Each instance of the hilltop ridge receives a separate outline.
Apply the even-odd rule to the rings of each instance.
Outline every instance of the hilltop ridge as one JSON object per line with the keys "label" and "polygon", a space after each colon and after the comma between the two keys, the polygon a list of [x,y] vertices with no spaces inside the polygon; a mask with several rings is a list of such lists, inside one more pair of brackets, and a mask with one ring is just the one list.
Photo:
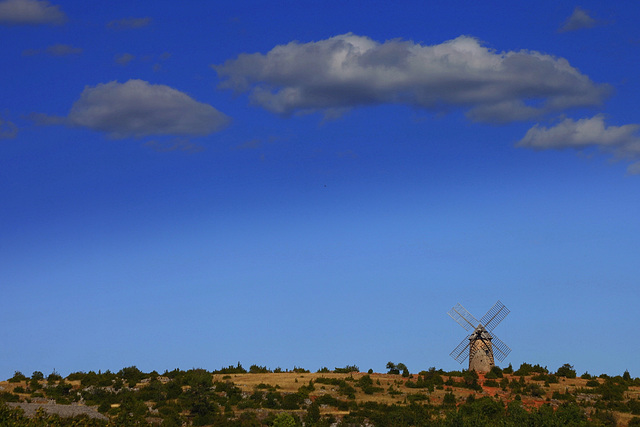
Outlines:
{"label": "hilltop ridge", "polygon": [[199,369],[144,373],[134,366],[116,372],[75,372],[65,378],[54,372],[46,377],[36,370],[30,378],[18,372],[9,380],[0,383],[0,423],[12,420],[10,425],[85,425],[89,426],[150,425],[280,426],[285,425],[325,426],[384,425],[448,426],[473,421],[488,425],[567,425],[640,425],[640,378],[631,378],[627,371],[621,376],[602,375],[594,377],[587,373],[578,377],[570,364],[565,364],[552,373],[545,367],[523,363],[518,370],[494,368],[490,373],[480,375],[472,371],[445,371],[432,368],[412,374],[404,365],[388,363],[388,373],[360,372],[357,366],[329,369],[323,368],[313,373],[301,368],[272,370],[253,364],[248,371],[239,364],[211,372]]}

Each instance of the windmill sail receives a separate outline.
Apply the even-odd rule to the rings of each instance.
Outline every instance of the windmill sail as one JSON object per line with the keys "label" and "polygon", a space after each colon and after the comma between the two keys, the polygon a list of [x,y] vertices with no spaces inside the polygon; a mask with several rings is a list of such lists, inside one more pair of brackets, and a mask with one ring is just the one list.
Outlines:
{"label": "windmill sail", "polygon": [[466,336],[450,354],[453,359],[461,363],[469,356],[469,369],[481,372],[487,372],[494,366],[494,358],[502,362],[512,350],[497,337],[493,331],[510,312],[499,300],[496,303],[479,321],[459,303],[450,310],[447,314],[451,317],[467,331],[473,331],[470,335]]}
{"label": "windmill sail", "polygon": [[477,319],[466,310],[462,305],[458,303],[458,304],[449,311],[448,314],[451,317],[465,329],[465,330],[470,331],[475,330],[479,323]]}

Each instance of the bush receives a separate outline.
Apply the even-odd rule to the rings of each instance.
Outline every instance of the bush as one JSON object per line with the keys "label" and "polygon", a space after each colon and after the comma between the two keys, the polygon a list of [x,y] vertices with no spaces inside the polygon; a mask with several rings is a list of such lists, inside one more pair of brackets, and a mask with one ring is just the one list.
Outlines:
{"label": "bush", "polygon": [[573,366],[567,363],[563,365],[557,370],[556,375],[560,377],[572,378],[576,378],[576,371],[575,371]]}
{"label": "bush", "polygon": [[429,401],[429,397],[426,395],[422,393],[416,393],[414,394],[408,394],[406,398],[408,402],[412,404],[416,402],[425,401]]}
{"label": "bush", "polygon": [[52,384],[56,381],[58,381],[62,379],[62,377],[54,368],[54,371],[50,374],[48,375],[47,380],[48,384]]}
{"label": "bush", "polygon": [[272,426],[275,427],[296,427],[296,422],[294,418],[291,414],[285,412],[278,415],[273,422]]}
{"label": "bush", "polygon": [[348,365],[343,368],[337,368],[337,366],[334,370],[335,373],[344,373],[359,372],[359,367],[356,365]]}
{"label": "bush", "polygon": [[640,415],[640,401],[632,398],[627,403],[627,407],[629,411],[630,412],[634,415]]}
{"label": "bush", "polygon": [[443,401],[443,405],[446,406],[455,406],[456,403],[456,399],[454,395],[450,392],[444,395]]}
{"label": "bush", "polygon": [[239,363],[238,361],[237,366],[230,365],[229,367],[225,368],[221,368],[220,370],[214,371],[212,372],[215,374],[242,374],[247,373],[246,369],[243,368],[240,362]]}
{"label": "bush", "polygon": [[537,384],[533,383],[531,384],[527,384],[523,389],[523,393],[529,395],[533,397],[540,397],[544,396],[545,393],[541,386]]}
{"label": "bush", "polygon": [[554,391],[552,395],[552,399],[554,399],[564,401],[574,401],[576,400],[574,396],[568,393],[561,393],[558,391]]}
{"label": "bush", "polygon": [[19,400],[19,395],[8,392],[0,392],[0,402],[18,402]]}
{"label": "bush", "polygon": [[343,380],[339,382],[339,386],[338,393],[346,396],[350,399],[355,399],[355,394],[356,390],[353,387],[346,383],[347,382]]}
{"label": "bush", "polygon": [[400,371],[396,365],[396,364],[390,361],[389,361],[386,366],[388,372],[386,373],[396,375],[400,373]]}
{"label": "bush", "polygon": [[533,373],[537,373],[544,374],[548,373],[548,369],[537,364],[533,365],[526,363],[522,363],[520,367],[514,374],[520,376],[528,376]]}
{"label": "bush", "polygon": [[15,371],[14,374],[14,376],[8,380],[8,382],[13,383],[24,381],[26,381],[28,378],[23,374],[19,371]]}
{"label": "bush", "polygon": [[503,376],[503,371],[500,367],[496,366],[493,366],[491,369],[490,374],[494,375],[498,378],[502,378]]}
{"label": "bush", "polygon": [[369,375],[368,374],[363,376],[357,381],[357,384],[362,390],[365,394],[374,394],[375,392],[379,392],[383,390],[381,387],[376,387],[373,385],[373,381]]}
{"label": "bush", "polygon": [[491,368],[491,369],[485,376],[486,379],[493,379],[502,378],[503,376],[503,371],[500,367],[495,366]]}

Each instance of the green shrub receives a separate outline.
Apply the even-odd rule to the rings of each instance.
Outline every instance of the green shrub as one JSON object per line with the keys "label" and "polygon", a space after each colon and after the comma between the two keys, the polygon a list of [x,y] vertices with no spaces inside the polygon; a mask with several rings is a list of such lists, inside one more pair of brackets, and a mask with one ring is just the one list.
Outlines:
{"label": "green shrub", "polygon": [[337,368],[337,366],[334,370],[335,373],[344,373],[359,372],[359,367],[356,365],[347,365],[343,368]]}
{"label": "green shrub", "polygon": [[552,399],[554,399],[564,401],[574,401],[576,400],[574,396],[567,392],[568,393],[561,393],[558,391],[554,391],[552,395]]}
{"label": "green shrub", "polygon": [[514,374],[520,376],[528,376],[533,373],[537,373],[544,374],[548,373],[548,369],[537,364],[533,365],[526,363],[522,363],[520,367]]}
{"label": "green shrub", "polygon": [[416,402],[427,401],[429,401],[429,397],[426,395],[422,393],[417,393],[415,394],[408,394],[406,398],[408,402],[412,404]]}
{"label": "green shrub", "polygon": [[0,402],[18,402],[19,400],[19,395],[8,392],[0,392]]}
{"label": "green shrub", "polygon": [[450,392],[444,395],[443,401],[443,405],[446,406],[455,406],[456,403],[456,399],[454,395]]}
{"label": "green shrub", "polygon": [[24,381],[26,381],[28,378],[23,374],[19,371],[16,371],[15,370],[14,375],[12,378],[8,379],[8,382],[13,383]]}
{"label": "green shrub", "polygon": [[576,378],[576,372],[573,366],[567,363],[563,365],[557,370],[556,375],[560,377],[572,378]]}
{"label": "green shrub", "polygon": [[503,378],[503,371],[500,367],[496,366],[493,366],[490,371],[485,377],[491,379]]}
{"label": "green shrub", "polygon": [[47,380],[48,384],[52,384],[56,382],[57,381],[62,380],[62,376],[54,369],[52,373],[48,375]]}

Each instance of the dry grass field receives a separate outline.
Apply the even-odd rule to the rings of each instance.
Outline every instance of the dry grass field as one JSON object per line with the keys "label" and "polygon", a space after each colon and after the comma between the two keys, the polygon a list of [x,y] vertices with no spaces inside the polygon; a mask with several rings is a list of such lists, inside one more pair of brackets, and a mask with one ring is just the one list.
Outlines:
{"label": "dry grass field", "polygon": [[[381,387],[383,391],[372,394],[365,394],[360,388],[356,387],[355,399],[358,403],[372,401],[378,403],[404,405],[408,404],[407,397],[421,392],[428,396],[428,402],[433,405],[442,405],[445,394],[452,393],[456,398],[458,404],[462,404],[471,395],[477,399],[486,396],[496,397],[507,403],[513,400],[517,396],[508,389],[505,391],[498,387],[486,387],[484,375],[480,375],[479,382],[482,386],[482,392],[454,386],[445,386],[441,389],[436,389],[432,392],[405,386],[408,380],[415,381],[417,375],[412,375],[408,378],[398,375],[375,373],[370,374],[362,373],[339,374],[335,373],[301,373],[287,372],[285,373],[256,373],[221,375],[214,375],[214,381],[231,381],[246,393],[251,393],[261,384],[276,387],[279,392],[288,393],[295,393],[300,387],[320,378],[334,378],[340,380],[348,379],[350,384],[355,384],[362,376],[369,375],[373,381],[374,386]],[[586,389],[587,379],[577,378],[559,378],[559,383],[552,383],[545,386],[543,381],[533,381],[529,375],[525,380],[526,384],[534,383],[540,385],[545,394],[539,397],[521,396],[522,402],[525,407],[538,408],[547,402],[557,406],[560,402],[552,398],[554,392],[563,393],[576,393],[586,401],[597,398],[579,391]],[[315,383],[315,390],[310,393],[312,400],[324,394],[329,394],[337,398],[345,399],[338,392],[337,386]],[[625,400],[632,399],[640,399],[640,387],[630,387],[625,394]],[[625,426],[633,416],[629,413],[615,412],[619,425]],[[324,414],[344,415],[345,411],[339,411],[332,407],[327,407],[320,410]],[[510,381],[519,380],[520,376],[503,374]],[[388,390],[391,385],[398,394],[390,394]],[[449,378],[444,374],[445,379]],[[597,380],[602,383],[602,379]]]}
{"label": "dry grass field", "polygon": [[[303,386],[308,388],[308,400],[312,402],[326,395],[344,402],[373,402],[389,405],[408,405],[413,401],[434,406],[442,406],[446,395],[453,394],[457,405],[462,405],[472,396],[476,399],[488,396],[502,400],[505,404],[515,399],[521,399],[523,406],[534,409],[546,404],[556,407],[563,403],[558,398],[558,393],[565,395],[569,394],[574,401],[585,408],[588,413],[594,409],[596,402],[603,397],[595,392],[593,387],[587,387],[588,379],[558,377],[557,382],[534,381],[532,376],[523,377],[527,386],[533,385],[538,393],[516,392],[510,387],[489,387],[483,375],[479,375],[478,382],[482,389],[464,388],[461,376],[450,376],[445,373],[441,375],[446,384],[436,387],[430,391],[426,388],[407,387],[408,380],[414,383],[418,380],[418,375],[414,374],[407,377],[392,374],[355,372],[349,373],[317,373],[283,372],[272,373],[212,374],[213,382],[232,383],[241,390],[244,399],[258,391],[273,391],[283,395],[298,393]],[[1,381],[0,392],[18,394],[21,402],[52,403],[45,398],[35,398],[28,393],[26,381],[15,382]],[[335,406],[322,404],[319,411],[323,415],[333,415],[338,419],[349,412],[346,406],[340,409]],[[640,386],[630,386],[624,393],[624,401],[640,400]],[[281,410],[264,408],[254,409],[246,409],[234,406],[233,411],[240,415],[244,410],[258,412],[262,417]],[[633,417],[630,412],[613,412],[618,425],[626,426]],[[370,384],[377,389],[372,393],[365,393],[359,383],[365,375],[371,379]],[[522,382],[521,376],[503,374],[504,379],[500,378],[494,381]],[[67,379],[66,383],[72,386],[74,393],[82,389],[80,381]],[[348,385],[353,395],[349,397],[340,388],[339,381]],[[137,384],[134,389],[142,390],[150,383],[146,380]],[[288,410],[303,417],[307,409]],[[597,381],[601,384],[606,380],[599,378],[590,381]],[[150,409],[155,402],[146,402]],[[169,382],[168,378],[162,377],[162,382]]]}

